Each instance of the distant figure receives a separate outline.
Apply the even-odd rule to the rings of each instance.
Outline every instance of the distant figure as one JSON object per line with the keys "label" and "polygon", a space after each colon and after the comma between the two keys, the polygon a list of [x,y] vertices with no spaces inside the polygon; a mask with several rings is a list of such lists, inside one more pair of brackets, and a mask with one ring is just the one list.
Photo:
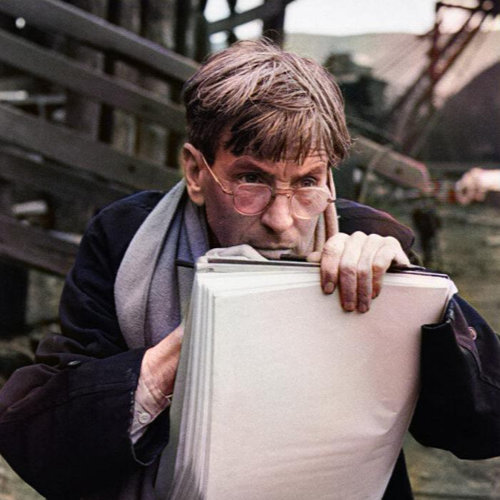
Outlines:
{"label": "distant figure", "polygon": [[472,202],[483,202],[488,191],[500,191],[500,169],[491,169],[473,168],[466,172],[456,184],[456,198],[459,203],[466,205]]}

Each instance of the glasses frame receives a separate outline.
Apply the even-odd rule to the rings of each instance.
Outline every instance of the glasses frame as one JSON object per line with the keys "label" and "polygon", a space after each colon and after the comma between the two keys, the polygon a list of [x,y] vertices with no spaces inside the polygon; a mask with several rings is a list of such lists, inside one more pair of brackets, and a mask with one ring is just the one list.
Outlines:
{"label": "glasses frame", "polygon": [[[233,206],[236,211],[242,215],[247,216],[252,216],[259,215],[266,211],[278,195],[286,196],[289,201],[289,207],[290,213],[298,219],[309,220],[315,217],[316,215],[308,217],[304,217],[300,215],[296,214],[291,203],[293,197],[298,190],[317,190],[326,194],[330,197],[326,200],[325,200],[327,204],[324,211],[328,208],[329,204],[335,203],[336,199],[332,195],[331,191],[327,188],[311,186],[312,187],[303,187],[294,189],[292,188],[275,188],[267,185],[263,185],[271,191],[271,197],[269,201],[262,210],[251,214],[245,213],[238,209],[235,203],[235,193],[226,188],[212,170],[201,151],[200,154],[204,164],[204,165],[216,183],[224,193],[232,197]],[[241,185],[248,184],[253,184],[251,183],[244,183]],[[323,212],[319,211],[318,215]],[[331,174],[329,174],[330,179]]]}

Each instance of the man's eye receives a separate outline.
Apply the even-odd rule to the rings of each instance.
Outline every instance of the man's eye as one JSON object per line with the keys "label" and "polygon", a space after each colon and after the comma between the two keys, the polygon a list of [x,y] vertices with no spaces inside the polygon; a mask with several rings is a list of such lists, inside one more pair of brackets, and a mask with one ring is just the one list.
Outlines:
{"label": "man's eye", "polygon": [[301,179],[299,188],[300,187],[316,187],[318,184],[318,182],[316,178],[311,177],[307,177],[302,179]]}
{"label": "man's eye", "polygon": [[260,175],[256,173],[246,173],[239,176],[239,178],[240,182],[247,183],[262,183],[263,181]]}

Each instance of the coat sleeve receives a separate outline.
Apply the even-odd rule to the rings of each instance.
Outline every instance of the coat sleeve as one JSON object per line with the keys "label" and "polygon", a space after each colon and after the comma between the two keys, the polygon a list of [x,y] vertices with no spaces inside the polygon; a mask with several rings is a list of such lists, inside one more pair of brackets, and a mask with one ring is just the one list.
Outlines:
{"label": "coat sleeve", "polygon": [[483,459],[500,455],[500,344],[498,336],[493,332],[486,322],[470,305],[456,294],[449,303],[443,323],[423,326],[422,331],[421,374],[421,391],[412,423],[410,429],[414,437],[423,445],[445,449],[464,459]]}
{"label": "coat sleeve", "polygon": [[[128,350],[121,335],[114,308],[113,287],[116,271],[129,240],[145,213],[129,203],[106,211],[93,221],[82,241],[75,266],[67,278],[61,301],[60,317],[63,335],[53,334],[41,343],[36,354],[36,363],[20,369],[13,374],[0,393],[0,452],[20,476],[47,498],[72,498],[85,493],[89,487],[100,489],[127,472],[152,462],[168,441],[168,412],[157,419],[134,448],[129,436],[135,393],[144,349]],[[127,220],[127,234],[123,233],[123,220]]]}

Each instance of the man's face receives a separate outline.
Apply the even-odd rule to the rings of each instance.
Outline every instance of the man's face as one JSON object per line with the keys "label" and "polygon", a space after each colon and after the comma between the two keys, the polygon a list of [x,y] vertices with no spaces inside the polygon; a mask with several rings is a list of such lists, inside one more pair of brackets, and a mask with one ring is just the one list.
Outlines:
{"label": "man's face", "polygon": [[[232,197],[222,191],[205,167],[200,174],[200,182],[204,197],[207,219],[214,245],[218,247],[227,247],[242,244],[247,244],[253,247],[266,258],[279,259],[283,254],[306,255],[312,251],[314,232],[318,217],[306,220],[295,217],[291,210],[289,198],[282,195],[277,195],[263,213],[251,216],[239,214],[234,207]],[[214,162],[211,166],[213,172],[219,179],[225,188],[233,191],[237,184],[261,182],[278,189],[318,186],[323,187],[327,185],[327,160],[319,154],[310,154],[301,165],[291,162],[275,162],[257,159],[247,155],[237,157],[225,149],[219,148]]]}

